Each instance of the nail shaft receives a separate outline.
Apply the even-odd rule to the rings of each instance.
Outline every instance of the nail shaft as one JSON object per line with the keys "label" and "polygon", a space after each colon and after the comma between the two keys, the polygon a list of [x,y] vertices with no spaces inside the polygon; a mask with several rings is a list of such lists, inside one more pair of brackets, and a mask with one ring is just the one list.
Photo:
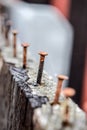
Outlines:
{"label": "nail shaft", "polygon": [[30,45],[28,43],[24,43],[22,44],[23,48],[23,68],[25,69],[27,65],[27,47]]}
{"label": "nail shaft", "polygon": [[6,46],[9,46],[9,33],[11,25],[11,21],[8,20],[5,27],[5,36],[6,42]]}
{"label": "nail shaft", "polygon": [[[67,126],[72,126],[72,125],[69,121],[69,115],[70,117],[69,113],[70,113],[69,107],[68,98],[74,96],[76,92],[75,91],[73,88],[65,88],[63,91],[63,93],[66,97],[65,106],[64,113],[63,118],[64,116],[63,120],[62,125],[63,123],[63,126],[69,125]],[[73,112],[73,114],[74,114],[74,113]]]}
{"label": "nail shaft", "polygon": [[46,52],[41,52],[39,53],[40,55],[40,60],[38,72],[37,79],[37,84],[41,84],[41,82],[43,71],[44,64],[45,56],[48,55]]}
{"label": "nail shaft", "polygon": [[24,54],[23,61],[23,68],[26,68],[26,64],[27,54],[26,56],[27,52],[27,48],[24,47],[24,51],[23,54],[24,52],[23,56]]}
{"label": "nail shaft", "polygon": [[65,126],[70,126],[71,125],[69,121],[69,110],[68,101],[67,99],[65,106],[63,118],[62,125]]}
{"label": "nail shaft", "polygon": [[5,30],[5,36],[6,42],[6,46],[9,46],[9,42],[8,35],[8,31],[6,27]]}
{"label": "nail shaft", "polygon": [[4,31],[4,18],[5,17],[1,16],[1,32],[3,35]]}
{"label": "nail shaft", "polygon": [[2,13],[1,18],[1,33],[5,35],[5,30],[6,22],[8,17],[6,13]]}
{"label": "nail shaft", "polygon": [[54,102],[52,103],[57,104],[59,102],[59,98],[62,86],[64,80],[67,80],[69,78],[66,76],[60,75],[59,74],[58,79],[57,87],[54,99]]}
{"label": "nail shaft", "polygon": [[15,30],[13,30],[13,57],[16,57],[17,56],[16,47],[16,41],[17,31]]}

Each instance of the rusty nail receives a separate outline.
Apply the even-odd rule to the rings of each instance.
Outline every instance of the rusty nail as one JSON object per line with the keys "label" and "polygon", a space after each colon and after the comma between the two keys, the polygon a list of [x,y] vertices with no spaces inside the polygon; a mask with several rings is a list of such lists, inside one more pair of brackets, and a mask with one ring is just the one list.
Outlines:
{"label": "rusty nail", "polygon": [[6,23],[5,30],[5,36],[6,42],[6,46],[9,46],[9,33],[11,25],[12,24],[10,20],[9,19]]}
{"label": "rusty nail", "polygon": [[39,52],[40,57],[40,61],[39,66],[37,78],[37,84],[41,84],[41,81],[43,70],[45,57],[46,56],[49,54],[45,52]]}
{"label": "rusty nail", "polygon": [[27,63],[27,47],[30,46],[28,43],[24,43],[22,44],[23,48],[23,67],[25,70],[26,67],[26,63],[27,65],[26,61]]}
{"label": "rusty nail", "polygon": [[13,57],[16,57],[17,56],[16,51],[16,37],[18,33],[16,30],[14,30],[12,31],[13,35]]}
{"label": "rusty nail", "polygon": [[0,59],[2,56],[2,49],[0,47]]}
{"label": "rusty nail", "polygon": [[2,13],[1,18],[1,33],[5,35],[5,31],[6,21],[8,17],[9,16],[5,13]]}
{"label": "rusty nail", "polygon": [[3,35],[4,31],[4,16],[2,16],[1,19],[1,32]]}
{"label": "rusty nail", "polygon": [[62,86],[63,82],[63,81],[68,79],[68,77],[63,75],[59,75],[58,78],[57,88],[56,91],[54,99],[53,104],[55,104],[59,103],[59,98]]}
{"label": "rusty nail", "polygon": [[68,125],[71,126],[73,125],[69,122],[69,108],[68,101],[68,97],[70,97],[74,96],[76,92],[75,89],[71,88],[66,88],[62,91],[63,93],[66,97],[66,99],[65,104],[66,102],[65,106],[64,117],[63,115],[64,119],[62,123],[63,125],[64,126]]}

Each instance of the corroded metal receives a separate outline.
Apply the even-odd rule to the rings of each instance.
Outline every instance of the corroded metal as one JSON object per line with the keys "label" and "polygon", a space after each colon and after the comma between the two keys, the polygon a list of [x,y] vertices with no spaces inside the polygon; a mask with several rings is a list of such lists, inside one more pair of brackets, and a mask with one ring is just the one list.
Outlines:
{"label": "corroded metal", "polygon": [[17,55],[16,43],[17,44],[16,42],[17,38],[16,37],[18,33],[16,30],[14,30],[12,31],[13,35],[13,57],[16,57]]}
{"label": "corroded metal", "polygon": [[63,75],[59,75],[58,78],[57,88],[56,91],[54,99],[53,104],[55,104],[59,103],[59,98],[62,86],[63,82],[63,81],[68,79],[68,77]]}
{"label": "corroded metal", "polygon": [[45,52],[39,52],[40,57],[40,61],[39,66],[37,78],[37,84],[41,84],[41,81],[43,70],[45,57],[46,56],[49,54]]}
{"label": "corroded metal", "polygon": [[28,43],[24,43],[22,44],[23,48],[23,68],[25,69],[27,65],[27,47],[30,46]]}
{"label": "corroded metal", "polygon": [[6,46],[9,46],[10,44],[9,37],[9,33],[12,23],[9,19],[6,23],[5,30],[5,36],[6,42]]}
{"label": "corroded metal", "polygon": [[[69,119],[70,115],[70,111],[69,100],[68,102],[69,98],[70,97],[71,97],[75,95],[76,91],[72,88],[66,88],[62,91],[66,98],[65,104],[64,107],[64,112],[63,119],[62,123],[63,127],[68,126],[72,127],[73,125],[74,124],[70,123]],[[74,112],[73,115],[75,114]]]}

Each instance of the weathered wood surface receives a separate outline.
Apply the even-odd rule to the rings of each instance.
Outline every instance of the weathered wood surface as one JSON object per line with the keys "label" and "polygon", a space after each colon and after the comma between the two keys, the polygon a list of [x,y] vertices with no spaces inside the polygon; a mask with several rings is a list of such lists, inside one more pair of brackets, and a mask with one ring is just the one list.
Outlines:
{"label": "weathered wood surface", "polygon": [[8,109],[8,89],[11,83],[11,76],[9,72],[9,65],[7,64],[3,61],[3,65],[1,70],[0,73],[0,130],[7,130],[7,123]]}
{"label": "weathered wood surface", "polygon": [[42,104],[45,104],[48,100],[49,99],[44,96],[39,96],[32,93],[32,90],[27,82],[29,79],[29,78],[26,71],[21,69],[15,68],[10,68],[10,72],[12,79],[11,85],[9,87],[9,102],[8,106],[9,104],[8,119],[8,123],[7,130],[32,130],[33,128],[33,121],[32,123],[33,115],[33,111],[34,109],[42,106]]}

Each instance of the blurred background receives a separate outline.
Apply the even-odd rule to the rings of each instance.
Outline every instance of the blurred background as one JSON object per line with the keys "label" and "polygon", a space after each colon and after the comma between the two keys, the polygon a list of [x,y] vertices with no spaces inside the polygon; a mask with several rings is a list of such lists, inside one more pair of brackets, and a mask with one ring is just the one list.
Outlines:
{"label": "blurred background", "polygon": [[73,98],[73,99],[78,105],[84,109],[85,109],[85,103],[87,107],[87,93],[86,95],[87,89],[87,79],[86,81],[87,75],[87,56],[86,52],[87,48],[87,13],[86,15],[87,9],[87,0],[56,0],[0,0],[0,2],[7,8],[5,9],[8,13],[8,18],[12,20],[12,28],[16,28],[19,32],[18,37],[20,43],[25,42],[31,43],[31,48],[30,46],[29,50],[31,54],[35,59],[38,64],[39,58],[38,54],[39,50],[48,52],[48,57],[46,57],[45,65],[45,69],[48,73],[50,75],[55,79],[53,80],[57,79],[54,77],[59,74],[69,75],[69,82],[65,83],[64,86],[67,87],[67,86],[72,87],[76,90],[76,94]]}

